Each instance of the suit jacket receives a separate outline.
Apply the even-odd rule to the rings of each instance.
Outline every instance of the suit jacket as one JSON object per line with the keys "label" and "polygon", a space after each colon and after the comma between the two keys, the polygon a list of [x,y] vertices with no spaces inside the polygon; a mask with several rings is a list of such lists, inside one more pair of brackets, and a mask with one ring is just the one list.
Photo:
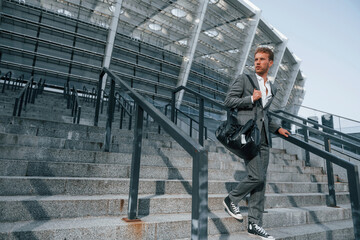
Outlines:
{"label": "suit jacket", "polygon": [[[271,119],[268,115],[269,106],[273,100],[277,90],[275,84],[270,83],[272,96],[264,107],[263,107],[260,99],[253,103],[252,104],[251,97],[253,94],[254,89],[250,81],[246,75],[242,73],[230,86],[227,95],[224,102],[225,106],[232,109],[237,109],[237,119],[239,124],[243,125],[249,120],[255,118],[255,109],[257,109],[257,119],[256,123],[260,131],[263,131],[263,126],[264,126],[267,143],[271,143],[269,131],[275,133],[280,127],[279,125],[271,121]],[[255,73],[251,73],[250,76],[258,90],[260,89],[258,81]],[[256,102],[258,102],[257,107],[255,107]]]}

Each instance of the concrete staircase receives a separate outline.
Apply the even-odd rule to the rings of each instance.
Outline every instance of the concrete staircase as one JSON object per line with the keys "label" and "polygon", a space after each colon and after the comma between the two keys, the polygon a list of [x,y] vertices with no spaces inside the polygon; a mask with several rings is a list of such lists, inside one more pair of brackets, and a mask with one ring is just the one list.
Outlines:
{"label": "concrete staircase", "polygon": [[[111,153],[102,152],[105,135],[105,117],[101,115],[99,127],[91,126],[94,110],[89,103],[82,102],[82,119],[80,125],[72,124],[71,111],[66,108],[66,100],[59,94],[46,92],[37,99],[35,105],[29,105],[20,118],[11,116],[15,93],[8,91],[0,97],[0,239],[179,239],[189,239],[191,227],[191,194],[192,158],[172,139],[165,133],[157,134],[157,124],[151,124],[145,129],[142,152],[139,195],[139,222],[128,223],[122,220],[127,212],[133,132],[128,130],[120,130],[114,121]],[[266,200],[263,227],[277,239],[354,239],[347,183],[336,183],[338,208],[327,207],[327,179],[321,167],[305,167],[303,161],[281,149],[271,149],[271,156],[267,180]],[[240,203],[244,218],[243,223],[231,218],[223,209],[222,200],[232,188],[236,186],[236,180],[246,175],[243,161],[228,152],[220,145],[206,140],[206,147],[209,151],[209,239],[259,239],[246,234],[247,218],[247,209],[245,200]]]}

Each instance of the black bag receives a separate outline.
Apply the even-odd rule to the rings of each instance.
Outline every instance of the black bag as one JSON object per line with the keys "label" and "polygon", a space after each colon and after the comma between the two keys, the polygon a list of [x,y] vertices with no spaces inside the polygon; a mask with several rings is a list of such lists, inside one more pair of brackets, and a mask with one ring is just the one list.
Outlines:
{"label": "black bag", "polygon": [[[228,119],[219,126],[215,132],[217,139],[229,150],[238,156],[246,160],[250,160],[256,156],[259,152],[261,143],[261,139],[260,132],[256,124],[257,116],[257,109],[255,111],[255,118],[250,120],[244,125],[239,125],[236,116],[232,113],[228,115]],[[251,78],[247,75],[251,83],[256,90],[256,88]],[[257,108],[257,101],[255,107]]]}

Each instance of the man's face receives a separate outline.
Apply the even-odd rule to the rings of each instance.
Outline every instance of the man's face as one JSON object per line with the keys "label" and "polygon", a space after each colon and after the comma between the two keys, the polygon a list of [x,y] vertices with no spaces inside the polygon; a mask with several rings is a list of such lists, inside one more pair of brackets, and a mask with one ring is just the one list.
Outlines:
{"label": "man's face", "polygon": [[269,60],[269,54],[267,53],[258,52],[255,56],[254,63],[255,67],[255,71],[258,75],[262,76],[263,74],[267,73],[270,67],[272,66],[273,62],[272,60]]}

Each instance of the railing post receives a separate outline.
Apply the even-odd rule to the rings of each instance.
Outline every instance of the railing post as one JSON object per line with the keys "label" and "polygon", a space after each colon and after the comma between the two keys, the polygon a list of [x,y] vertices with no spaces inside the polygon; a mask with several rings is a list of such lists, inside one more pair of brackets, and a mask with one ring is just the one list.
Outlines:
{"label": "railing post", "polygon": [[[305,166],[310,166],[310,154],[308,150],[305,150]],[[304,136],[304,140],[307,144],[308,142],[308,130],[307,128],[303,128]],[[307,125],[307,121],[303,121],[303,124],[306,125]]]}
{"label": "railing post", "polygon": [[[328,180],[329,198],[329,200],[328,205],[332,207],[336,207],[336,197],[334,180],[333,167],[332,163],[328,160],[326,159],[327,178]],[[331,150],[330,139],[327,137],[325,137],[324,140],[325,151],[329,152],[330,154]]]}
{"label": "railing post", "polygon": [[193,122],[191,118],[190,120],[190,137],[192,137],[192,127],[193,123],[191,122]]}
{"label": "railing post", "polygon": [[178,109],[175,109],[175,123],[174,121],[175,125],[177,125],[178,115]]}
{"label": "railing post", "polygon": [[129,119],[129,123],[128,130],[131,130],[132,122],[132,117],[133,107],[130,106],[129,110],[130,114]]}
{"label": "railing post", "polygon": [[17,108],[18,108],[19,98],[16,98],[15,101],[15,103],[13,111],[13,116],[16,116]]}
{"label": "railing post", "polygon": [[144,110],[136,103],[135,122],[134,137],[133,144],[133,148],[131,168],[130,183],[129,195],[128,206],[128,220],[132,220],[136,219],[137,215],[138,188],[139,184],[141,151],[142,143],[143,119],[144,115]]}
{"label": "railing post", "polygon": [[171,121],[175,123],[175,92],[172,92],[172,96],[171,109]]}
{"label": "railing post", "polygon": [[24,107],[25,111],[26,110],[27,102],[28,102],[29,92],[29,85],[25,91]]}
{"label": "railing post", "polygon": [[101,88],[103,80],[103,77],[105,73],[106,72],[102,71],[99,78],[98,87],[98,91],[97,95],[95,111],[94,122],[94,126],[98,126],[98,122],[100,106],[101,96]]}
{"label": "railing post", "polygon": [[120,117],[120,129],[122,129],[123,122],[124,108],[125,107],[121,106]]}
{"label": "railing post", "polygon": [[360,239],[360,188],[359,177],[358,166],[354,165],[351,169],[347,169],[347,173],[348,179],[350,198],[351,206],[353,222],[355,239],[357,240]]}
{"label": "railing post", "polygon": [[79,106],[78,111],[77,124],[81,123],[80,122],[81,112],[81,106],[80,108]]}
{"label": "railing post", "polygon": [[33,91],[33,85],[34,79],[32,78],[30,82],[30,84],[28,88],[29,88],[29,94],[27,102],[30,103],[31,103],[32,95],[34,94]]}
{"label": "railing post", "polygon": [[193,158],[193,164],[192,187],[192,208],[191,239],[207,239],[207,228],[208,218],[208,169],[207,152],[203,151],[204,152],[198,152]]}
{"label": "railing post", "polygon": [[199,114],[199,144],[202,146],[204,146],[204,99],[202,98],[200,99]]}
{"label": "railing post", "polygon": [[20,100],[19,108],[18,113],[19,118],[21,115],[22,107],[24,99],[24,94],[22,94]]}
{"label": "railing post", "polygon": [[111,78],[110,91],[108,99],[108,108],[107,113],[108,117],[107,118],[106,129],[105,148],[105,152],[109,152],[110,151],[111,135],[111,130],[114,112],[113,107],[114,109],[114,105],[113,103],[115,99],[114,95],[115,89],[115,80]]}

